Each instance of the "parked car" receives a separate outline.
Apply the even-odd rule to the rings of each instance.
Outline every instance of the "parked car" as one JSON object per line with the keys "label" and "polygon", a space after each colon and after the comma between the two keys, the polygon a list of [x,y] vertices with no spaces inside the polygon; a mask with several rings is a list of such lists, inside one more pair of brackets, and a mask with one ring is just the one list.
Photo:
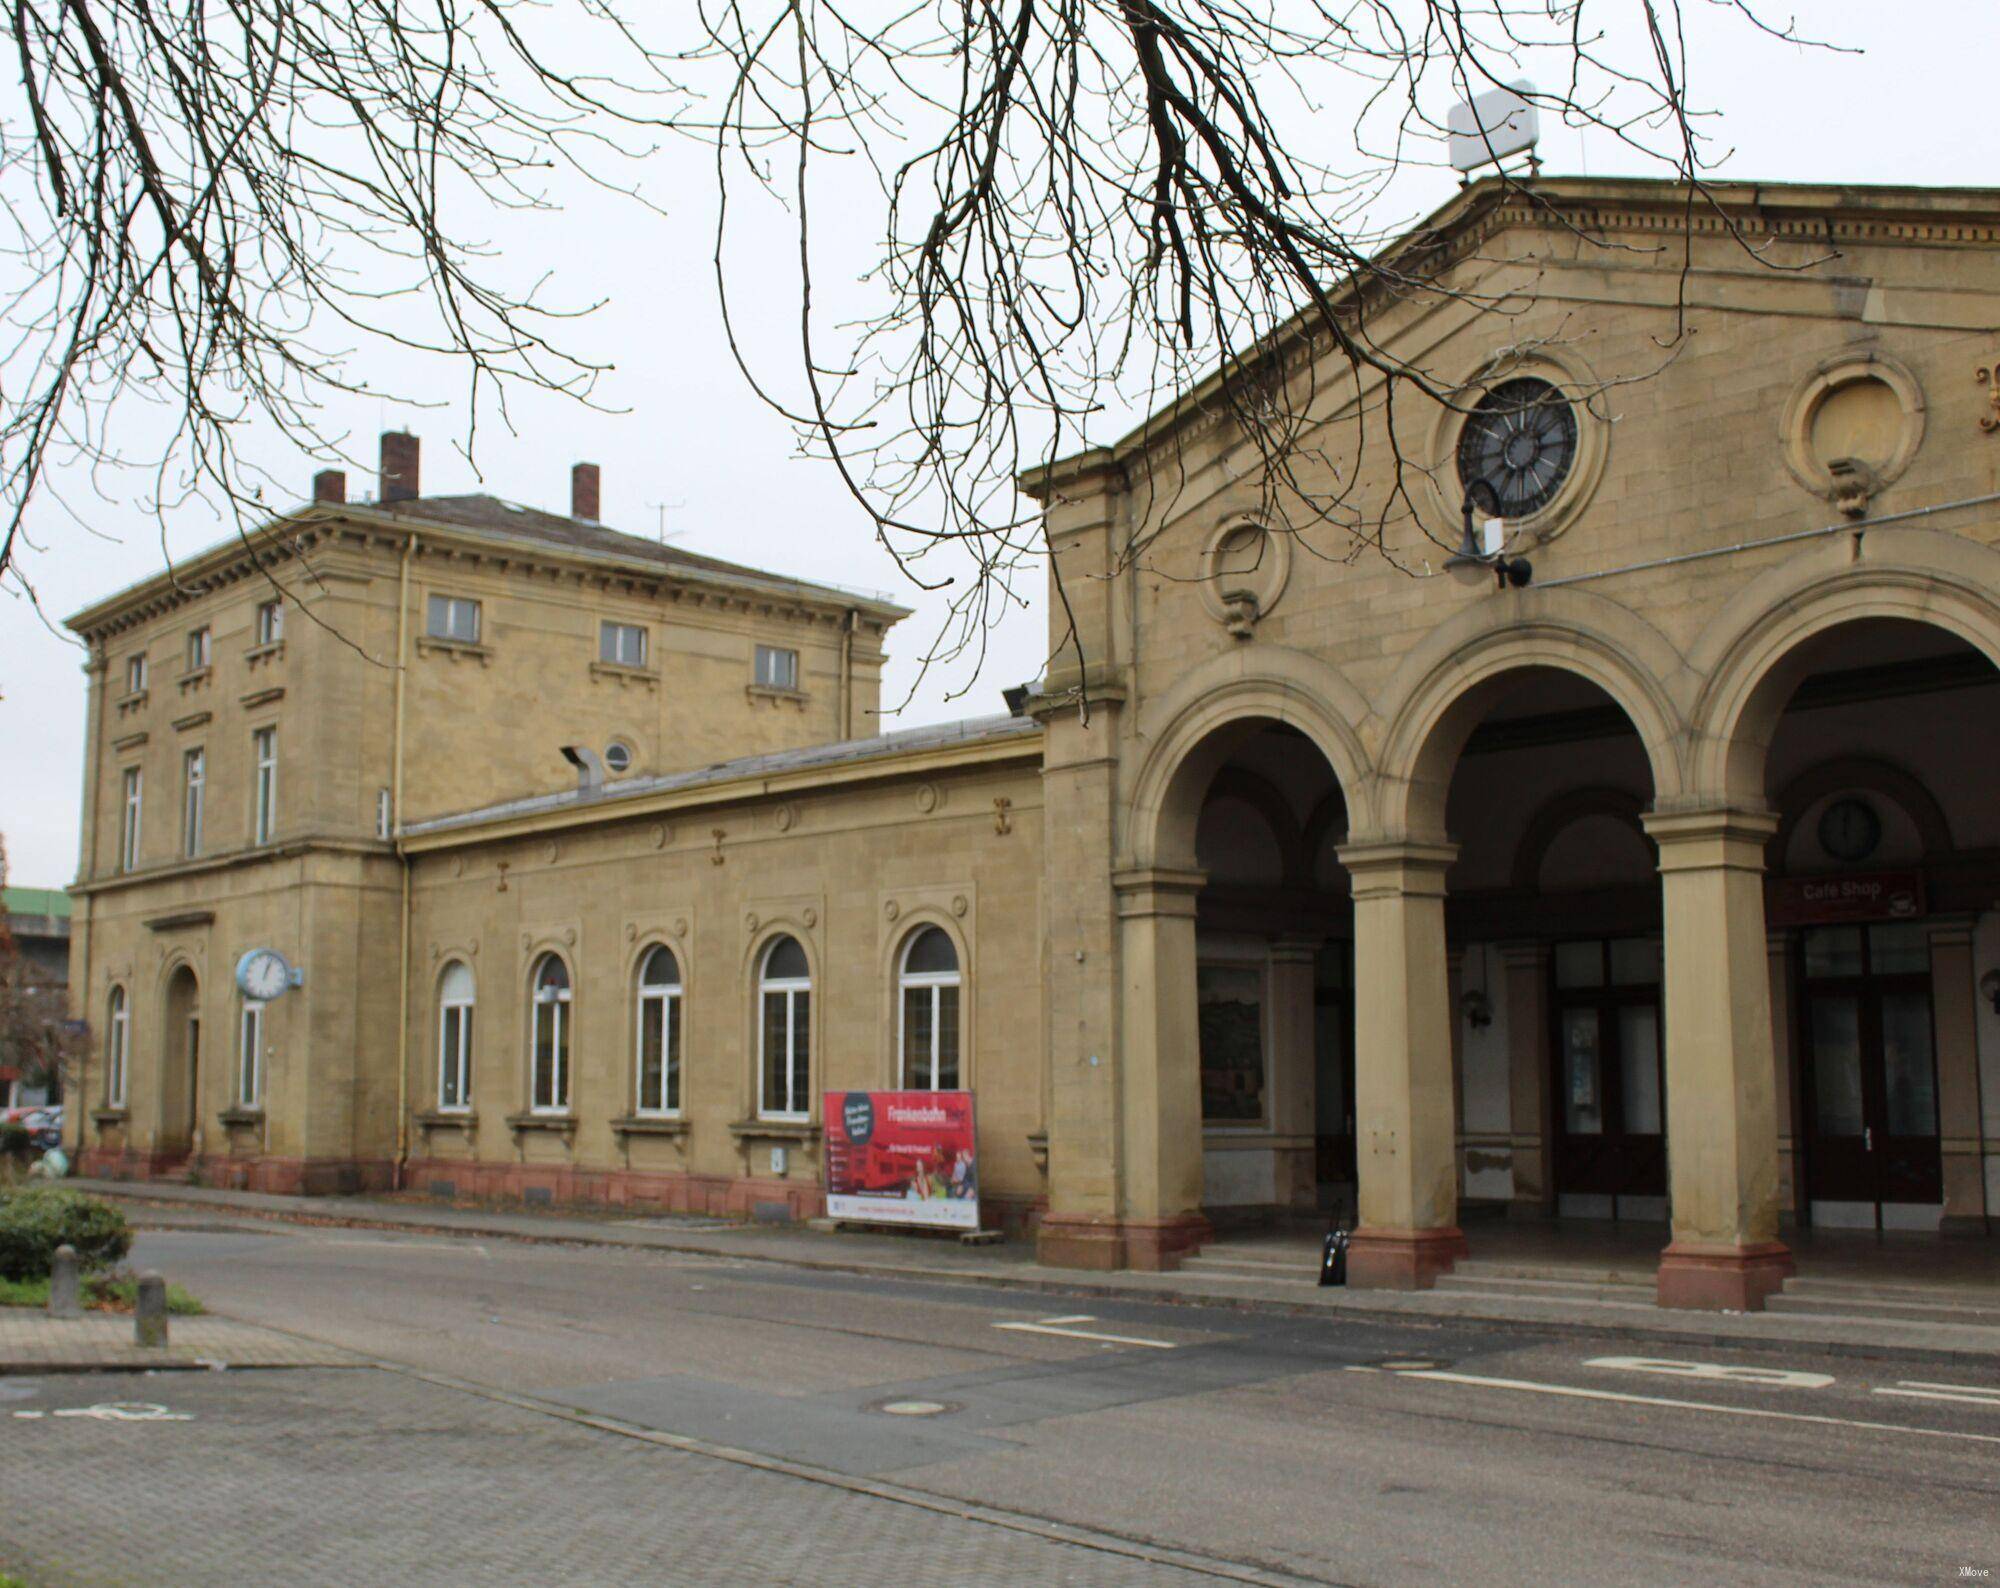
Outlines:
{"label": "parked car", "polygon": [[43,1151],[60,1146],[64,1116],[62,1105],[56,1105],[27,1110],[21,1122],[30,1130],[32,1146]]}

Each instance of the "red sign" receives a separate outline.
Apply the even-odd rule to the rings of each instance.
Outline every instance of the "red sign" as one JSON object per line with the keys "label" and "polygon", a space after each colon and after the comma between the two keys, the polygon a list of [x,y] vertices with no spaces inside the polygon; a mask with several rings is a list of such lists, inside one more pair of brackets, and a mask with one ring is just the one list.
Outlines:
{"label": "red sign", "polygon": [[830,1218],[977,1230],[979,1222],[973,1101],[970,1091],[828,1092],[824,1096],[827,1213]]}
{"label": "red sign", "polygon": [[1889,871],[1778,879],[1773,884],[1767,912],[1771,926],[1807,926],[1890,919],[1913,919],[1925,913],[1923,876],[1917,871]]}

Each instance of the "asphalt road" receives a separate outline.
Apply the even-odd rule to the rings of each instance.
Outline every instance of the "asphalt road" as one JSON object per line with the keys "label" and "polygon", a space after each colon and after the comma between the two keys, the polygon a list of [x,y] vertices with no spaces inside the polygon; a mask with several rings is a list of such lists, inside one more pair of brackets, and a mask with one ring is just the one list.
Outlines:
{"label": "asphalt road", "polygon": [[[313,1374],[326,1405],[383,1377],[408,1386],[410,1434],[400,1439],[393,1394],[369,1423],[378,1448],[395,1453],[427,1437],[419,1397],[450,1394],[550,1428],[585,1431],[536,1408],[558,1406],[804,1468],[786,1481],[857,1502],[872,1484],[1191,1555],[1211,1568],[1353,1584],[1862,1583],[1976,1581],[2000,1571],[2000,1372],[1743,1348],[1655,1346],[1499,1327],[1294,1317],[866,1279],[709,1258],[260,1224],[240,1231],[151,1231],[134,1252],[225,1314],[339,1344],[429,1376]],[[881,1558],[882,1576],[937,1580],[1150,1580],[1127,1555],[985,1561],[973,1544],[1005,1530],[876,1498],[903,1528],[927,1516],[938,1550]],[[632,1544],[656,1544],[663,1517],[589,1493],[646,1465],[699,1464],[718,1495],[768,1474],[594,1431],[617,1456],[567,1451],[560,1494]],[[742,1581],[867,1581],[837,1524],[810,1507],[757,1502],[749,1510],[810,1568],[742,1556]],[[202,1419],[203,1437],[222,1437],[292,1375],[240,1375]],[[641,1555],[655,1565],[547,1581],[717,1581],[731,1574]],[[271,1482],[313,1462],[315,1419],[304,1418],[261,1459]],[[501,1581],[472,1555],[423,1581]],[[117,1484],[117,1443],[84,1464],[92,1482]],[[538,1524],[531,1504],[504,1512],[531,1544]],[[426,1489],[454,1482],[450,1462],[426,1467]],[[146,1395],[162,1402],[183,1390],[162,1375]],[[126,1493],[124,1515],[143,1532],[146,1510]],[[465,1484],[497,1481],[481,1462],[467,1464]],[[530,1400],[527,1409],[439,1382]],[[0,1493],[16,1487],[0,1447]],[[1160,1581],[1192,1579],[1156,1562]]]}

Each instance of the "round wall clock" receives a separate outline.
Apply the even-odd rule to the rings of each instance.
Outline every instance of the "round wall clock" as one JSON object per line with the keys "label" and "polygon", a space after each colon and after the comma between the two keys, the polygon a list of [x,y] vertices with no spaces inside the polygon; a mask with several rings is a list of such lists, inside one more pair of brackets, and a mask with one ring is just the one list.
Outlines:
{"label": "round wall clock", "polygon": [[247,951],[238,961],[235,972],[235,981],[243,997],[256,1001],[267,1001],[277,998],[292,985],[292,969],[282,954],[273,949],[261,948]]}
{"label": "round wall clock", "polygon": [[1456,451],[1461,484],[1483,481],[1493,489],[1501,517],[1518,520],[1538,512],[1555,498],[1574,466],[1578,450],[1577,418],[1571,404],[1553,384],[1537,378],[1521,377],[1498,383],[1483,396],[1464,421]]}
{"label": "round wall clock", "polygon": [[1882,826],[1879,815],[1868,802],[1854,797],[1845,797],[1832,801],[1823,811],[1818,824],[1818,837],[1822,848],[1835,859],[1850,863],[1864,861],[1875,852],[1881,842]]}

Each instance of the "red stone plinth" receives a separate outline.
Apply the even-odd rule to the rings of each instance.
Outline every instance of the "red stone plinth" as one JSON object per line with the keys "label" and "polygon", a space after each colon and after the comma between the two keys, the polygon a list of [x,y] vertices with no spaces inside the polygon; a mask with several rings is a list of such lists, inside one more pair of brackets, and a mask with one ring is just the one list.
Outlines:
{"label": "red stone plinth", "polygon": [[1348,1284],[1354,1288],[1413,1290],[1431,1288],[1439,1275],[1450,1272],[1458,1259],[1470,1254],[1464,1235],[1455,1226],[1437,1229],[1411,1230],[1363,1228],[1352,1235],[1348,1252]]}
{"label": "red stone plinth", "polygon": [[1184,1256],[1199,1249],[1213,1234],[1207,1219],[1196,1213],[1166,1219],[1144,1220],[1053,1214],[1044,1214],[1037,1229],[1037,1260],[1045,1265],[1105,1271],[1125,1268],[1163,1272],[1177,1267]]}
{"label": "red stone plinth", "polygon": [[1780,1242],[1736,1244],[1675,1240],[1663,1251],[1657,1277],[1656,1303],[1663,1308],[1745,1311],[1762,1310],[1768,1297],[1779,1292],[1795,1268],[1789,1249]]}

